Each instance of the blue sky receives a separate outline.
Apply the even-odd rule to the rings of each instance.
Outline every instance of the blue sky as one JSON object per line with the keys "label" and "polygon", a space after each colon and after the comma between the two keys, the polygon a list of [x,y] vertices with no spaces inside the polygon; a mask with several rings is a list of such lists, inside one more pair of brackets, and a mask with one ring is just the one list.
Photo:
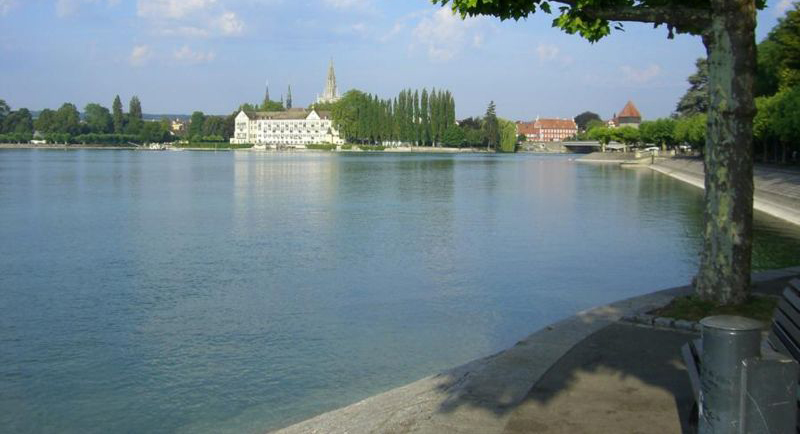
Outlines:
{"label": "blue sky", "polygon": [[[188,113],[198,109],[210,114],[228,114],[241,104],[262,99],[267,79],[274,100],[291,84],[295,106],[309,104],[323,89],[329,59],[333,58],[341,91],[354,88],[391,98],[404,88],[445,88],[454,92],[458,118],[482,114],[490,100],[494,100],[500,116],[518,121],[541,117],[572,117],[588,109],[608,118],[632,99],[647,119],[668,115],[687,86],[686,77],[694,71],[694,60],[705,53],[699,38],[679,35],[673,40],[666,39],[666,29],[627,23],[624,30],[593,44],[550,27],[553,16],[538,14],[522,22],[504,22],[486,17],[463,21],[425,0],[0,0],[0,96],[14,108],[55,108],[68,101],[81,108],[93,101],[109,107],[116,93],[126,102],[134,94],[139,96],[146,113]],[[790,3],[783,0],[760,12],[757,33],[760,41]]]}

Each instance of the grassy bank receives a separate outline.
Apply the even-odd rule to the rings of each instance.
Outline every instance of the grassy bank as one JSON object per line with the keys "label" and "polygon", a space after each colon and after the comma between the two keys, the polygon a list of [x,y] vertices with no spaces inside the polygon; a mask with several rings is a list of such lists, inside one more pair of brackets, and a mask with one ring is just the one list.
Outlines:
{"label": "grassy bank", "polygon": [[717,306],[712,302],[701,300],[695,295],[674,298],[668,305],[650,312],[654,315],[692,321],[697,321],[708,316],[719,315],[734,315],[747,317],[766,322],[770,322],[778,301],[775,297],[755,295],[750,297],[742,304],[730,306]]}

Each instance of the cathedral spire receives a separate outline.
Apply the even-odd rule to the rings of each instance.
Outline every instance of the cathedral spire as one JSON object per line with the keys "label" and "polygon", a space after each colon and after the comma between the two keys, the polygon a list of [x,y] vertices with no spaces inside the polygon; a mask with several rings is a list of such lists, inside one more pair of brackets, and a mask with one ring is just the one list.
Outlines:
{"label": "cathedral spire", "polygon": [[338,90],[334,68],[333,59],[331,58],[328,71],[325,89],[321,97],[319,97],[317,102],[336,102],[339,98]]}
{"label": "cathedral spire", "polygon": [[268,104],[270,100],[269,89],[269,83],[267,79],[266,84],[266,89],[264,101],[264,106],[266,107]]}
{"label": "cathedral spire", "polygon": [[291,109],[292,107],[292,102],[291,85],[288,85],[288,89],[286,101],[286,109]]}

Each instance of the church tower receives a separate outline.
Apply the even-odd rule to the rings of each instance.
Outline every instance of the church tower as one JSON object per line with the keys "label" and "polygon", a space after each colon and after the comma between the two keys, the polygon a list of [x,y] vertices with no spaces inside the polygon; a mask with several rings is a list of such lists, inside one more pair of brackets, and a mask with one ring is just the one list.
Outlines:
{"label": "church tower", "polygon": [[335,73],[334,69],[333,60],[331,59],[328,72],[325,89],[322,95],[317,98],[317,103],[329,103],[338,101],[340,98],[337,86]]}
{"label": "church tower", "polygon": [[286,109],[291,109],[292,107],[292,102],[291,85],[289,85],[288,88],[287,96],[286,101]]}
{"label": "church tower", "polygon": [[270,100],[269,89],[269,83],[267,79],[266,86],[266,90],[263,104],[265,108],[267,106]]}

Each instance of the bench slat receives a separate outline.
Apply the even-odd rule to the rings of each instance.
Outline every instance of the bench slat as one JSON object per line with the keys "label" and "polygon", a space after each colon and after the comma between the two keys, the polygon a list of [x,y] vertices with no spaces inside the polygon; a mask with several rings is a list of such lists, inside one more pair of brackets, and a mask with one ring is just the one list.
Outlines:
{"label": "bench slat", "polygon": [[781,300],[787,303],[796,311],[800,311],[800,297],[797,292],[791,288],[786,288],[783,293]]}
{"label": "bench slat", "polygon": [[790,287],[793,287],[796,291],[800,292],[800,279],[796,278],[792,279],[791,279],[789,283]]}
{"label": "bench slat", "polygon": [[781,324],[776,321],[773,325],[773,331],[775,335],[780,341],[788,352],[783,353],[790,356],[796,360],[800,360],[800,348],[790,337],[787,331],[783,328]]}
{"label": "bench slat", "polygon": [[791,356],[791,352],[786,347],[783,343],[778,335],[779,332],[776,330],[777,326],[773,323],[771,328],[772,332],[769,334],[768,341],[774,350],[788,356]]}
{"label": "bench slat", "polygon": [[[786,319],[792,322],[795,327],[800,326],[800,311],[796,310],[784,297],[779,302],[775,311],[776,313],[780,311],[785,315]],[[800,335],[792,334],[800,340]]]}

